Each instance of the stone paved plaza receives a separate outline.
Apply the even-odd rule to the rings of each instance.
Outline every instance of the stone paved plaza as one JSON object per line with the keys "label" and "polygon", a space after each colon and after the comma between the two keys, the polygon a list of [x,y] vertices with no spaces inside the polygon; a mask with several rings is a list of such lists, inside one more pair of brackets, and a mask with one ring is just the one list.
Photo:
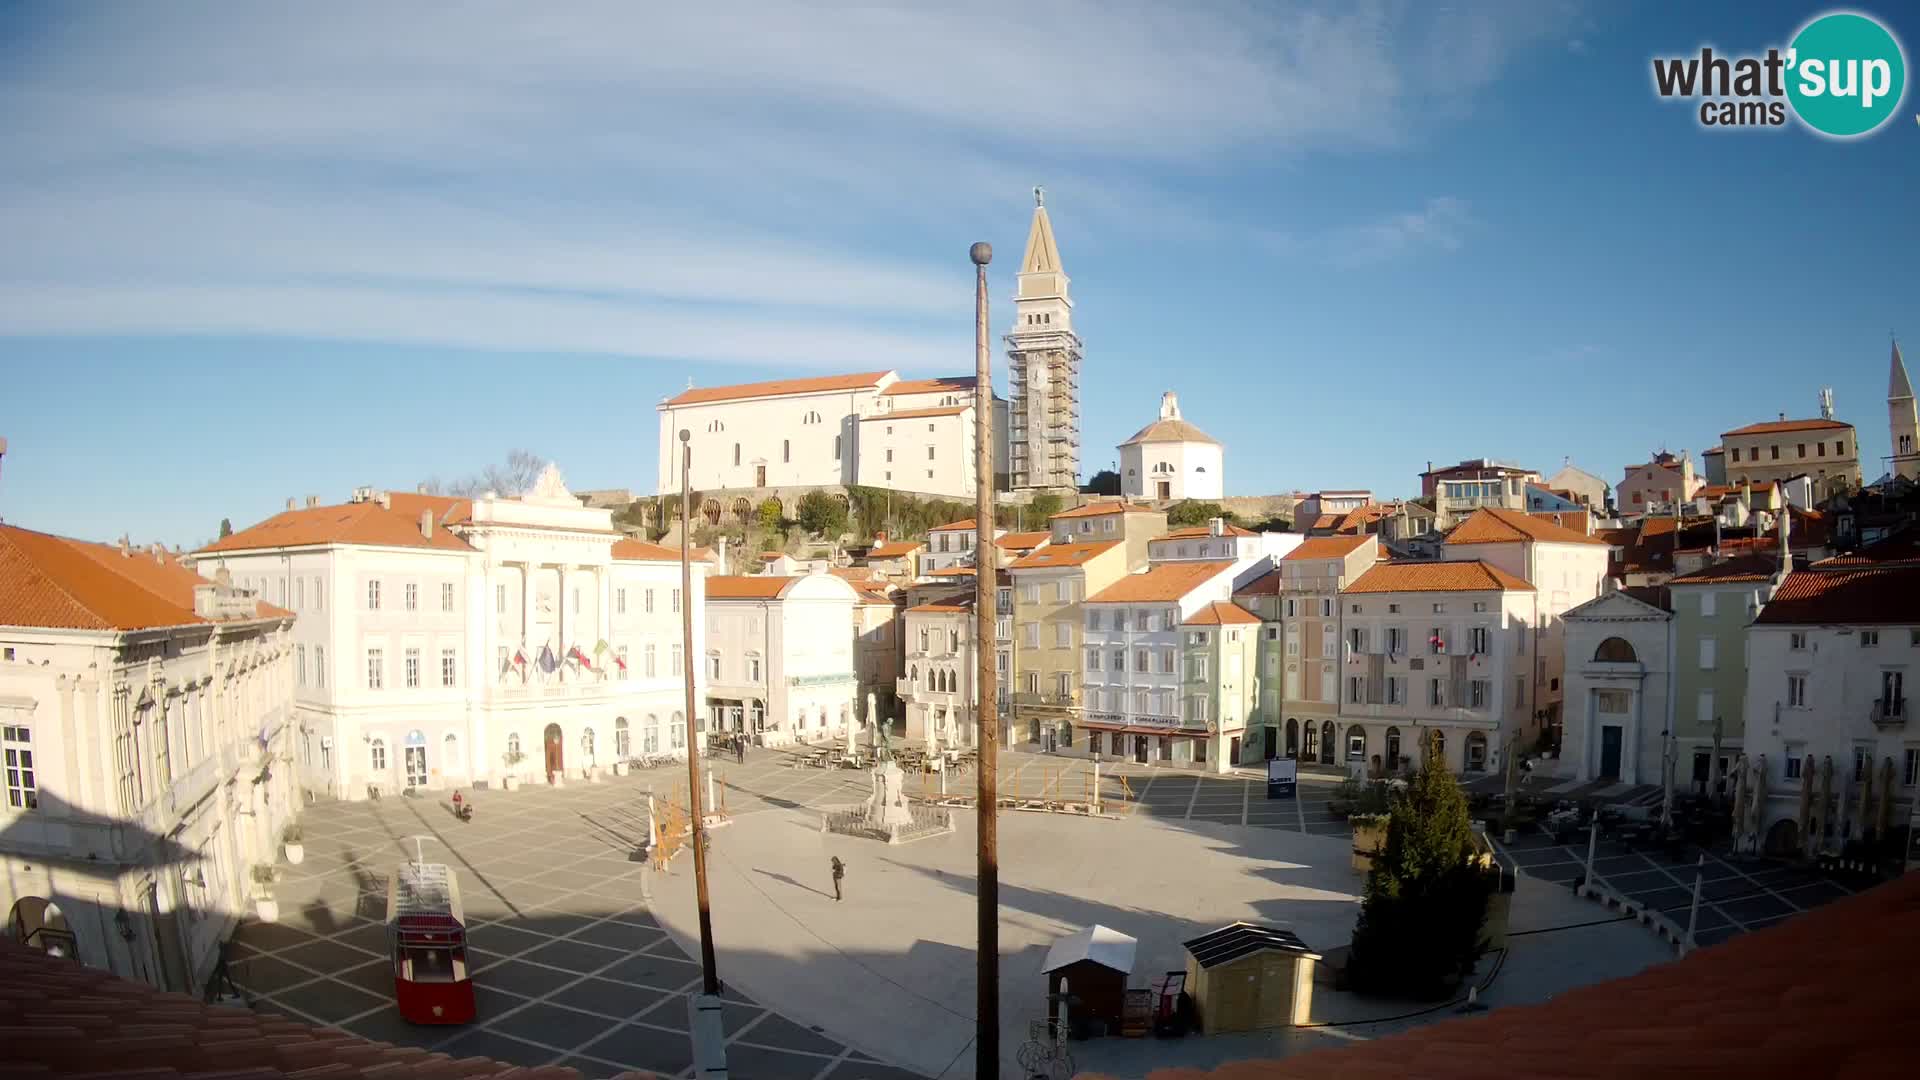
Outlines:
{"label": "stone paved plaza", "polygon": [[[678,800],[684,767],[562,787],[470,792],[475,820],[459,823],[442,797],[312,806],[303,817],[307,858],[277,885],[278,923],[246,922],[235,937],[234,976],[261,1006],[377,1039],[526,1064],[568,1063],[592,1078],[636,1067],[669,1076],[691,1075],[685,996],[698,985],[690,858],[657,877],[640,859],[647,835],[647,792]],[[970,809],[961,809],[956,833],[896,846],[821,834],[818,807],[862,801],[870,787],[865,772],[797,767],[793,754],[756,750],[744,765],[716,757],[709,763],[733,823],[714,831],[713,894],[730,1063],[735,1077],[840,1080],[971,1074],[974,846]],[[1339,948],[1350,936],[1361,880],[1348,869],[1348,827],[1326,811],[1333,780],[1306,775],[1297,800],[1269,801],[1258,777],[1155,770],[1129,764],[1101,769],[1100,794],[1114,820],[1002,812],[1002,1045],[1010,1059],[1030,1018],[1044,1010],[1036,967],[1050,939],[1097,920],[1141,938],[1135,985],[1181,965],[1178,941],[1239,917],[1289,925],[1317,949]],[[1523,868],[1512,924],[1528,933],[1500,960],[1489,1003],[1537,1001],[1574,986],[1634,972],[1671,955],[1647,932],[1569,894],[1566,851],[1541,841],[1515,852]],[[481,1017],[466,1028],[415,1028],[396,1018],[383,929],[386,878],[418,837],[461,877]],[[1161,1064],[1198,1065],[1380,1034],[1451,1013],[1369,1024],[1406,1009],[1321,988],[1315,994],[1316,1031],[1169,1040],[1103,1040],[1074,1047],[1079,1065],[1135,1076]],[[1003,794],[1082,800],[1094,774],[1087,762],[1017,752],[1003,756]],[[1774,915],[1738,906],[1753,898],[1726,893],[1726,925],[1755,926]],[[832,853],[848,861],[847,902],[835,905],[825,864]],[[1605,863],[1616,882],[1666,869]],[[1781,900],[1812,895],[1781,884]],[[975,778],[960,774],[949,783],[970,790]]]}

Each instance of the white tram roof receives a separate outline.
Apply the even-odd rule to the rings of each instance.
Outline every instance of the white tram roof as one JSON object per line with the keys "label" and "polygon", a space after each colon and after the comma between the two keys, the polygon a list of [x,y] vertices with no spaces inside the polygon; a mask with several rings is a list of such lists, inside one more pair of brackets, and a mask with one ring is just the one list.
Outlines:
{"label": "white tram roof", "polygon": [[401,863],[390,883],[388,913],[389,924],[401,916],[421,914],[449,915],[464,926],[464,921],[456,878],[445,864],[410,862]]}

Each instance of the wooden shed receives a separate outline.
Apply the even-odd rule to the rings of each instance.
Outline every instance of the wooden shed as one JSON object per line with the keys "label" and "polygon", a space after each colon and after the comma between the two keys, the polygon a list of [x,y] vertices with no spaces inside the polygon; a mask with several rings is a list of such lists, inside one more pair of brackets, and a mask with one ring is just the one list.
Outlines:
{"label": "wooden shed", "polygon": [[1308,1023],[1315,963],[1322,958],[1289,931],[1239,921],[1183,943],[1187,954],[1187,991],[1192,998],[1202,1032],[1210,1033],[1254,1030]]}
{"label": "wooden shed", "polygon": [[1059,1015],[1057,994],[1067,993],[1076,998],[1069,1021],[1096,1020],[1103,1022],[1107,1032],[1116,1034],[1120,1031],[1128,980],[1135,958],[1137,939],[1097,924],[1054,941],[1041,967],[1047,981],[1050,1020]]}

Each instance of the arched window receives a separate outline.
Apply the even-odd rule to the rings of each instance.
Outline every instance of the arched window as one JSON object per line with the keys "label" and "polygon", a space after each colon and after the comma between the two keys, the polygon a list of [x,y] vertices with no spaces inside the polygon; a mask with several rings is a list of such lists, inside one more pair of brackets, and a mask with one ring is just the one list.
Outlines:
{"label": "arched window", "polygon": [[443,770],[450,773],[459,772],[462,768],[458,735],[449,731],[443,738]]}
{"label": "arched window", "polygon": [[15,902],[9,914],[6,930],[15,943],[57,957],[72,958],[76,956],[77,940],[58,904],[37,896],[24,896]]}
{"label": "arched window", "polygon": [[1487,755],[1488,745],[1486,735],[1479,733],[1471,733],[1465,739],[1465,772],[1484,772],[1487,766]]}
{"label": "arched window", "polygon": [[614,723],[615,737],[615,746],[614,751],[617,759],[624,760],[631,756],[631,734],[628,720],[624,716],[616,718]]}
{"label": "arched window", "polygon": [[669,726],[669,735],[671,748],[677,750],[684,748],[686,744],[686,726],[684,716],[677,711],[672,714]]}
{"label": "arched window", "polygon": [[595,760],[595,733],[592,727],[588,727],[583,730],[582,745],[589,761]]}
{"label": "arched window", "polygon": [[1319,729],[1309,720],[1303,724],[1303,745],[1301,749],[1302,760],[1313,761],[1317,760],[1319,743]]}
{"label": "arched window", "polygon": [[1299,749],[1299,725],[1297,719],[1289,718],[1286,723],[1285,746],[1286,757],[1297,757]]}
{"label": "arched window", "polygon": [[1428,759],[1445,764],[1445,737],[1443,732],[1437,729],[1431,729],[1427,737],[1427,747],[1426,751]]}
{"label": "arched window", "polygon": [[385,742],[381,739],[375,737],[370,744],[370,769],[376,773],[383,772],[387,769],[387,758]]}
{"label": "arched window", "polygon": [[1347,730],[1347,740],[1346,757],[1348,761],[1364,760],[1366,756],[1366,735],[1363,727],[1357,724],[1350,726]]}
{"label": "arched window", "polygon": [[1389,727],[1385,734],[1385,767],[1390,771],[1399,769],[1401,755],[1401,733],[1397,727]]}
{"label": "arched window", "polygon": [[1629,663],[1637,661],[1637,654],[1630,643],[1620,637],[1611,637],[1601,642],[1594,655],[1594,661],[1599,662]]}
{"label": "arched window", "polygon": [[507,752],[510,757],[517,759],[522,757],[521,741],[518,733],[510,733],[507,742]]}
{"label": "arched window", "polygon": [[655,753],[659,751],[660,747],[659,720],[656,714],[650,714],[646,718],[642,733],[643,751],[647,753]]}
{"label": "arched window", "polygon": [[1320,762],[1324,764],[1334,764],[1338,759],[1337,732],[1335,724],[1331,721],[1325,721],[1321,727]]}

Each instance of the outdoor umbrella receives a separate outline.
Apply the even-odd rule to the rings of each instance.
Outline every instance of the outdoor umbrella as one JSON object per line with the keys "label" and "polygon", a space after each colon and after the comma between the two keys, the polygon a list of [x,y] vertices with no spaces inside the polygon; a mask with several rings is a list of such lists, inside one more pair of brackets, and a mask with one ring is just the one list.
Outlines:
{"label": "outdoor umbrella", "polygon": [[1799,821],[1802,851],[1808,854],[1813,853],[1812,787],[1816,770],[1809,756],[1803,755],[1801,762],[1801,772],[1802,786],[1800,796],[1798,817]]}
{"label": "outdoor umbrella", "polygon": [[1830,755],[1822,758],[1817,817],[1821,850],[1825,849],[1825,835],[1831,829],[1834,804],[1833,797],[1833,761]]}
{"label": "outdoor umbrella", "polygon": [[1747,768],[1747,760],[1743,755],[1735,761],[1733,768],[1733,786],[1731,812],[1732,827],[1736,843],[1745,827],[1746,800],[1748,795]]}
{"label": "outdoor umbrella", "polygon": [[1874,772],[1869,758],[1862,769],[1859,784],[1859,802],[1853,824],[1853,830],[1860,838],[1864,838],[1870,826],[1873,805],[1872,801]]}
{"label": "outdoor umbrella", "polygon": [[845,726],[845,755],[850,759],[856,755],[855,731],[856,726],[853,715],[858,706],[857,698],[848,706],[847,722]]}
{"label": "outdoor umbrella", "polygon": [[1883,762],[1879,795],[1878,820],[1876,835],[1883,839],[1891,833],[1893,816],[1894,763],[1891,757],[1887,757]]}
{"label": "outdoor umbrella", "polygon": [[1762,755],[1756,759],[1752,772],[1751,818],[1752,848],[1757,852],[1761,845],[1762,836],[1761,832],[1765,825],[1765,800],[1767,795],[1768,773],[1766,756]]}

